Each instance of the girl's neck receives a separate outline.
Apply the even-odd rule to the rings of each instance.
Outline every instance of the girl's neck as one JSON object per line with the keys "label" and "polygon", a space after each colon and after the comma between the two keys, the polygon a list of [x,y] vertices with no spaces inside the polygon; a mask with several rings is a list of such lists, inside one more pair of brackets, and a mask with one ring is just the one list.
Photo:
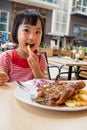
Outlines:
{"label": "girl's neck", "polygon": [[24,59],[27,59],[28,58],[28,54],[22,51],[18,48],[17,47],[16,51],[19,56]]}

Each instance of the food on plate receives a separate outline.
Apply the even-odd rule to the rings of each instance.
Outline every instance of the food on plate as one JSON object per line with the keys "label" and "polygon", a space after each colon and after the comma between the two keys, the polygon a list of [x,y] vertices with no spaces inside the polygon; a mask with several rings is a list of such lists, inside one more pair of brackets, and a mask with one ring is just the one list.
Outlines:
{"label": "food on plate", "polygon": [[81,89],[79,93],[80,94],[77,94],[73,96],[69,99],[65,101],[65,105],[69,107],[82,106],[87,106],[87,90]]}
{"label": "food on plate", "polygon": [[38,88],[41,88],[43,85],[48,84],[49,84],[49,81],[43,78],[44,79],[33,79],[34,83],[34,86]]}
{"label": "food on plate", "polygon": [[79,89],[84,88],[85,84],[85,82],[83,81],[78,81],[80,82],[76,82],[76,83],[79,88]]}
{"label": "food on plate", "polygon": [[[86,86],[84,81],[72,82],[70,82],[66,81],[68,82],[60,81],[56,81],[51,83],[43,85],[41,85],[43,86],[36,91],[38,91],[37,102],[41,100],[42,101],[38,103],[45,105],[55,106],[63,104],[67,105],[64,103],[69,99],[75,95],[80,93],[80,89],[84,88]],[[74,105],[74,102],[73,103]]]}
{"label": "food on plate", "polygon": [[30,45],[27,45],[28,50],[30,53],[31,49],[30,51]]}

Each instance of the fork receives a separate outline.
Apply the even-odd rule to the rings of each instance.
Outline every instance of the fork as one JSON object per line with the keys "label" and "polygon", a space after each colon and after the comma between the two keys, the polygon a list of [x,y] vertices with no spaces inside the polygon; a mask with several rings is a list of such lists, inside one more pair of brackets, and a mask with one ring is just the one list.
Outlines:
{"label": "fork", "polygon": [[21,82],[17,81],[14,83],[17,85],[22,89],[29,94],[30,94],[30,96],[32,100],[38,103],[49,101],[49,99],[44,98],[46,99],[37,99],[37,97],[34,97],[36,96],[31,93],[30,92],[30,90],[24,86]]}
{"label": "fork", "polygon": [[14,83],[20,87],[20,88],[29,93],[31,91],[26,87],[21,83],[22,82],[17,81]]}
{"label": "fork", "polygon": [[16,81],[15,84],[19,86],[17,87],[19,87],[24,90],[27,94],[29,94],[31,99],[34,100],[37,98],[37,94],[36,97],[34,93],[31,93],[33,92],[21,83],[22,82]]}

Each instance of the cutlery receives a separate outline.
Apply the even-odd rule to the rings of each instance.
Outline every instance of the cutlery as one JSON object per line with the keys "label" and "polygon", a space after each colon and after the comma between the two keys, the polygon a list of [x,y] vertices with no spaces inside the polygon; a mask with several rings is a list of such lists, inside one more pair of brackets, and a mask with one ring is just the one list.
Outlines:
{"label": "cutlery", "polygon": [[45,103],[45,104],[49,102],[50,103],[51,103],[53,102],[49,99],[46,98],[42,99],[33,99],[33,101],[35,101],[37,103]]}
{"label": "cutlery", "polygon": [[28,93],[30,92],[30,89],[29,89],[20,82],[18,81],[16,81],[15,84],[17,85],[22,89]]}
{"label": "cutlery", "polygon": [[28,94],[29,94],[30,98],[33,100],[35,100],[37,97],[37,91],[33,89],[34,90],[30,89],[29,89],[20,82],[18,81],[16,81],[15,84],[22,89]]}
{"label": "cutlery", "polygon": [[37,94],[39,93],[34,94],[36,93],[34,93],[20,82],[18,81],[16,81],[15,84],[26,92],[27,92],[28,95],[29,93],[31,100],[32,100],[38,103],[39,103],[43,102],[41,103],[45,102],[44,103],[50,100],[46,98],[42,99],[37,99]]}

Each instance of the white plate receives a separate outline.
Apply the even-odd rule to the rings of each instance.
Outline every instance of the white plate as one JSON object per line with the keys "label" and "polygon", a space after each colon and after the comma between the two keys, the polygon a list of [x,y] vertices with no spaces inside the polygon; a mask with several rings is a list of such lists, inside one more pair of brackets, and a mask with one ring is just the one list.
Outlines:
{"label": "white plate", "polygon": [[[28,104],[33,106],[36,107],[44,109],[52,110],[61,111],[78,111],[87,110],[87,106],[78,107],[70,108],[64,105],[65,106],[59,106],[55,107],[42,105],[32,101],[30,96],[31,95],[27,93],[23,90],[18,87],[17,87],[14,92],[15,97],[21,101]],[[36,94],[37,88],[33,86],[33,82],[32,81],[28,81],[23,84],[26,85],[26,87],[30,88],[31,91],[31,87],[34,91],[33,95],[34,94]]]}

